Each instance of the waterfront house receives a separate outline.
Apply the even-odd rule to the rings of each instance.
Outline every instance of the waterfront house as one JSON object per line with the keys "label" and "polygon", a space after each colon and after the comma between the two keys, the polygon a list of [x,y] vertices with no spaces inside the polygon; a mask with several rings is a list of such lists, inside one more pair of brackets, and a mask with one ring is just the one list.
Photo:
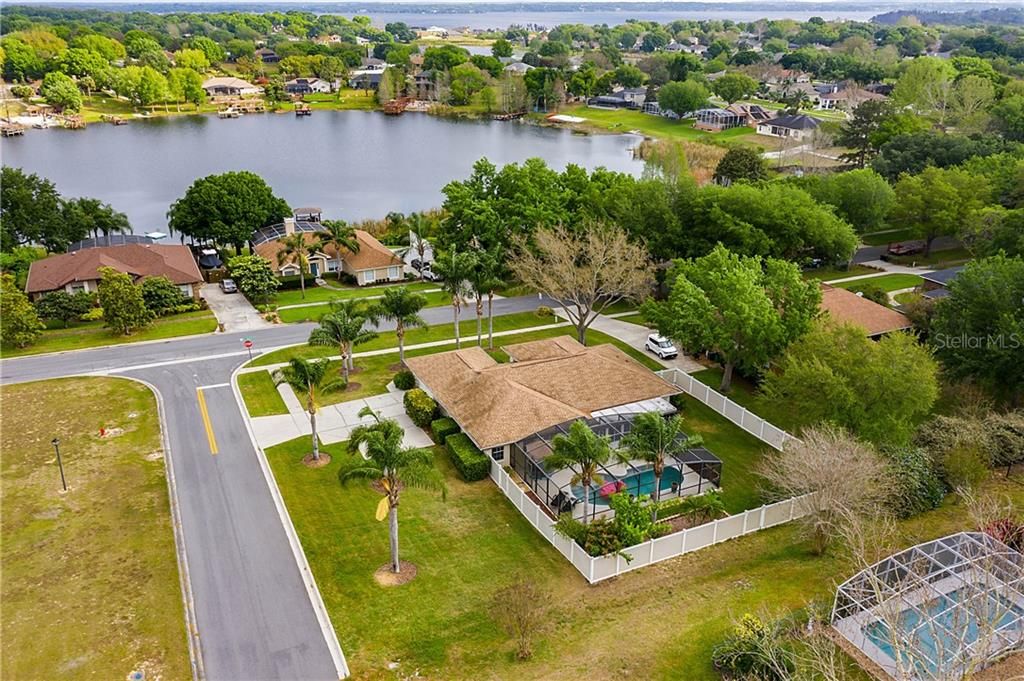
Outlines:
{"label": "waterfront house", "polygon": [[796,114],[783,116],[762,122],[757,124],[756,130],[758,134],[782,138],[788,138],[800,141],[809,140],[811,136],[820,125],[818,120],[805,114]]}
{"label": "waterfront house", "polygon": [[634,88],[623,88],[606,95],[600,95],[592,98],[587,102],[588,106],[595,108],[615,109],[619,108],[638,109],[642,109],[645,103],[647,90],[641,87]]}
{"label": "waterfront house", "polygon": [[911,321],[902,313],[868,299],[852,291],[823,284],[820,311],[838,323],[849,323],[864,329],[868,337],[876,339],[883,335],[897,331],[912,329]]}
{"label": "waterfront house", "polygon": [[202,84],[202,88],[209,97],[240,96],[258,95],[264,92],[262,88],[237,77],[214,77],[208,79]]}
{"label": "waterfront house", "polygon": [[[677,411],[668,398],[681,391],[609,343],[588,347],[567,336],[502,346],[510,361],[500,364],[479,346],[409,358],[405,362],[419,385],[481,451],[515,471],[553,518],[564,511],[580,515],[583,489],[572,482],[573,471],[548,469],[544,463],[555,437],[566,432],[573,422],[580,420],[617,447],[638,414],[652,412],[668,415]],[[722,463],[705,449],[694,448],[670,459],[662,478],[662,498],[695,494],[718,486]],[[602,466],[602,485],[593,489],[588,511],[595,514],[607,513],[609,494],[622,491],[638,495],[650,493],[653,480],[649,465],[636,461],[619,461]]]}
{"label": "waterfront house", "polygon": [[713,108],[701,109],[694,113],[695,122],[694,127],[701,130],[716,132],[742,126],[755,126],[772,119],[775,112],[758,105],[734,104],[724,108]]}
{"label": "waterfront house", "polygon": [[64,291],[70,294],[97,291],[101,276],[99,270],[105,266],[127,274],[136,282],[149,277],[164,276],[177,286],[183,294],[198,300],[203,278],[192,252],[186,245],[158,245],[145,238],[112,241],[115,245],[96,246],[90,245],[62,254],[53,255],[31,263],[26,284],[26,292],[32,300],[54,291]]}
{"label": "waterfront house", "polygon": [[369,69],[371,70],[362,69],[350,72],[348,82],[349,87],[353,89],[372,90],[377,90],[380,84],[383,70]]}
{"label": "waterfront house", "polygon": [[296,78],[286,82],[284,87],[288,94],[301,96],[316,93],[329,93],[333,90],[331,83],[325,80],[317,78]]}
{"label": "waterfront house", "polygon": [[[359,251],[354,253],[345,249],[338,250],[334,245],[325,245],[309,255],[309,273],[316,278],[335,274],[340,270],[353,278],[358,285],[403,281],[405,276],[403,260],[369,233],[362,230],[355,230],[355,236],[359,244]],[[295,276],[299,274],[299,266],[294,262],[278,263],[278,254],[283,248],[280,238],[301,232],[307,246],[312,247],[320,242],[320,236],[325,230],[320,220],[301,220],[291,216],[282,222],[257,231],[252,238],[254,252],[269,262],[273,271],[280,276]]]}

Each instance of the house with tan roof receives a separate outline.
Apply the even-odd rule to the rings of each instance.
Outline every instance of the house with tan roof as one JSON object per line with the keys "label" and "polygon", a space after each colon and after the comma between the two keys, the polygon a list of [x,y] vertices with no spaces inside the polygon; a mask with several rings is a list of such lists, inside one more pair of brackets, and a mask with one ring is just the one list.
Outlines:
{"label": "house with tan roof", "polygon": [[823,284],[820,310],[834,320],[841,323],[849,323],[863,328],[869,338],[876,338],[888,333],[911,329],[912,325],[909,319],[901,313],[848,290]]}
{"label": "house with tan roof", "polygon": [[[404,280],[404,261],[395,253],[366,231],[356,229],[355,236],[360,248],[356,253],[343,248],[339,250],[333,245],[326,245],[309,255],[309,273],[316,277],[321,277],[341,271],[353,277],[359,286],[385,282],[395,282]],[[298,219],[291,217],[278,224],[261,229],[252,237],[253,251],[268,261],[273,271],[280,276],[294,276],[299,274],[299,265],[293,262],[279,263],[277,254],[284,248],[280,238],[301,232],[305,243],[312,247],[321,241],[320,235],[325,231],[319,219]]]}
{"label": "house with tan roof", "polygon": [[236,77],[226,76],[219,76],[210,78],[204,81],[201,87],[209,97],[232,96],[242,96],[257,95],[263,93],[263,88]]}
{"label": "house with tan roof", "polygon": [[148,277],[165,277],[178,286],[183,294],[198,300],[200,288],[204,281],[195,259],[186,245],[164,245],[132,242],[118,245],[95,246],[51,256],[31,263],[26,284],[26,292],[32,300],[54,291],[64,291],[70,294],[81,292],[96,292],[101,278],[99,270],[105,266],[130,275],[137,282]]}
{"label": "house with tan roof", "polygon": [[[548,470],[543,461],[551,453],[554,439],[576,421],[583,421],[594,431],[609,438],[614,448],[631,429],[633,419],[640,413],[654,412],[667,416],[677,411],[668,398],[681,390],[642,365],[611,343],[586,347],[568,335],[501,347],[510,360],[502,364],[478,346],[406,359],[406,364],[422,390],[435,399],[443,413],[454,420],[475,445],[497,462],[508,462],[554,517],[563,512],[581,513],[583,491],[573,484],[572,470]],[[696,494],[719,486],[722,462],[702,447],[687,450],[671,460],[661,481],[662,496]],[[587,506],[595,514],[607,513],[609,495],[624,490],[636,495],[650,495],[654,482],[650,467],[640,462],[618,462],[603,465],[601,488],[595,488]]]}

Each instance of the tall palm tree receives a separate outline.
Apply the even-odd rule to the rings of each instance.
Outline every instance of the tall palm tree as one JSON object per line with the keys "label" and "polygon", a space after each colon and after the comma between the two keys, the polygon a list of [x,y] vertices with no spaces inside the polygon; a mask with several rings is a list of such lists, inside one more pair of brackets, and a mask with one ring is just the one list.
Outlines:
{"label": "tall palm tree", "polygon": [[323,232],[318,233],[319,242],[316,249],[324,250],[326,246],[333,246],[338,253],[339,263],[337,271],[337,277],[340,282],[343,271],[341,265],[341,250],[345,249],[354,254],[359,252],[360,244],[356,236],[354,228],[344,221],[338,220],[326,220],[322,222],[324,228]]}
{"label": "tall palm tree", "polygon": [[570,427],[568,435],[557,435],[552,442],[552,452],[545,460],[545,466],[551,470],[572,469],[574,473],[570,484],[580,484],[584,488],[583,511],[583,522],[588,523],[588,506],[591,495],[591,489],[594,484],[600,485],[604,481],[598,470],[611,458],[611,448],[609,440],[594,433],[583,421],[577,420]]}
{"label": "tall palm tree", "polygon": [[328,377],[329,360],[325,359],[314,361],[310,361],[300,358],[291,358],[287,365],[275,371],[273,375],[275,386],[286,382],[297,394],[305,396],[305,409],[309,415],[312,434],[313,460],[318,461],[320,457],[316,421],[316,416],[321,396],[344,387],[342,379],[335,377]]}
{"label": "tall palm tree", "polygon": [[425,307],[428,301],[423,295],[413,292],[405,286],[384,288],[382,297],[371,307],[366,312],[368,320],[376,326],[381,320],[392,321],[396,324],[395,330],[399,348],[400,362],[404,364],[404,340],[406,329],[417,327],[427,329],[428,325],[419,315],[420,311]]}
{"label": "tall palm tree", "polygon": [[405,488],[418,488],[440,492],[444,499],[447,491],[442,474],[435,468],[432,450],[421,448],[410,448],[403,446],[403,429],[395,420],[382,418],[368,407],[364,407],[359,413],[359,417],[372,417],[373,422],[359,426],[352,430],[348,445],[349,452],[360,455],[352,465],[339,471],[339,480],[344,485],[354,479],[368,479],[377,483],[384,495],[378,506],[377,515],[378,520],[383,520],[385,509],[389,522],[389,532],[391,567],[394,573],[400,573],[397,512],[401,491]]}
{"label": "tall palm tree", "polygon": [[674,455],[701,444],[704,440],[699,436],[687,437],[682,429],[682,419],[678,416],[668,419],[656,412],[648,412],[637,415],[633,422],[631,432],[623,438],[623,448],[618,455],[622,461],[639,460],[651,464],[654,477],[653,504],[651,509],[652,521],[656,521],[658,504],[660,500],[661,480],[668,459]]}
{"label": "tall palm tree", "polygon": [[487,251],[480,251],[476,253],[475,265],[470,279],[470,284],[474,293],[476,304],[477,328],[477,339],[478,345],[482,345],[482,334],[481,327],[483,311],[483,295],[487,296],[488,338],[489,349],[493,349],[493,299],[495,289],[504,283],[502,279],[504,264],[499,246]]}
{"label": "tall palm tree", "polygon": [[471,288],[468,282],[474,271],[476,258],[472,253],[458,253],[455,249],[434,259],[432,270],[442,278],[440,288],[451,296],[451,301],[453,313],[456,348],[461,348],[460,325],[460,318],[462,299],[470,294]]}
{"label": "tall palm tree", "polygon": [[307,343],[313,346],[335,346],[339,348],[342,363],[341,374],[345,382],[348,382],[350,370],[354,369],[353,351],[354,347],[377,337],[377,333],[365,328],[367,317],[359,300],[330,300],[330,311],[320,319],[318,328],[313,329]]}
{"label": "tall palm tree", "polygon": [[309,269],[309,255],[316,250],[316,245],[311,245],[307,243],[304,232],[297,232],[280,238],[281,248],[276,255],[279,267],[287,263],[291,263],[297,265],[300,271],[300,282],[301,298],[304,299],[305,285],[304,287],[305,274]]}
{"label": "tall palm tree", "polygon": [[416,253],[420,262],[419,277],[420,282],[424,280],[423,266],[428,244],[424,237],[424,232],[428,224],[421,213],[414,213],[409,218],[409,228],[416,236],[415,242],[410,245]]}

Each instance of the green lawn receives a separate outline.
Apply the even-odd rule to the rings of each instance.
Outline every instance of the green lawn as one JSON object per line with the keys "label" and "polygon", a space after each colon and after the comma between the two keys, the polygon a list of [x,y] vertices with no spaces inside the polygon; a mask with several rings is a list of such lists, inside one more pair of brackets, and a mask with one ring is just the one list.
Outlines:
{"label": "green lawn", "polygon": [[287,409],[268,371],[255,372],[239,374],[238,379],[239,388],[250,416],[256,417],[287,413]]}
{"label": "green lawn", "polygon": [[[134,670],[144,670],[147,678],[186,679],[191,675],[155,396],[144,386],[121,378],[74,378],[3,387],[2,437],[2,535],[0,598],[4,608],[2,624],[2,663],[5,679],[73,678],[84,679],[125,679]],[[58,470],[50,440],[59,436],[63,463],[70,491],[62,495]],[[99,427],[124,429],[121,435],[100,439]]]}
{"label": "green lawn", "polygon": [[[318,286],[307,288],[303,298],[301,289],[291,289],[278,291],[271,303],[280,306],[330,301],[336,299],[348,299],[381,296],[384,290],[391,286],[372,286],[362,287],[341,285],[331,281],[328,286]],[[412,291],[424,291],[438,288],[437,284],[426,282],[412,282],[405,285]]]}
{"label": "green lawn", "polygon": [[643,326],[649,326],[647,321],[643,314],[638,312],[638,313],[623,316],[616,318],[620,321],[636,324]]}
{"label": "green lawn", "polygon": [[342,88],[338,92],[306,95],[303,100],[310,105],[310,109],[357,110],[374,110],[378,107],[375,92],[348,88]]}
{"label": "green lawn", "polygon": [[922,280],[920,276],[911,274],[893,273],[869,278],[838,283],[834,286],[854,291],[861,291],[867,286],[877,287],[887,292],[908,288],[912,288],[921,284]]}
{"label": "green lawn", "polygon": [[972,259],[972,255],[966,248],[960,247],[946,249],[934,250],[927,257],[922,254],[892,257],[891,262],[899,264],[914,266],[927,266],[934,269],[942,269],[962,264]]}
{"label": "green lawn", "polygon": [[861,265],[854,264],[847,268],[831,267],[825,267],[804,271],[802,275],[804,279],[809,280],[827,281],[860,275],[876,273],[879,270]]}
{"label": "green lawn", "polygon": [[[388,560],[387,526],[373,519],[379,495],[361,481],[342,488],[337,479],[338,469],[352,460],[341,444],[324,447],[334,459],[323,469],[311,469],[299,463],[309,443],[304,437],[267,450],[267,455],[355,678],[386,679],[412,676],[451,679],[512,678],[620,678],[679,679],[721,681],[710,662],[711,650],[739,616],[766,608],[776,613],[804,608],[810,601],[829,604],[836,584],[850,569],[837,554],[813,555],[793,524],[760,532],[591,586],[525,521],[492,482],[461,483],[443,452],[434,452],[448,485],[447,499],[416,489],[405,490],[399,512],[401,557],[417,565],[417,578],[401,587],[378,587],[371,574]],[[546,612],[531,661],[519,662],[512,655],[512,644],[496,623],[494,593],[522,575],[543,591]],[[971,527],[964,504],[946,503],[941,509],[900,524],[900,543],[904,546]],[[1024,504],[1024,487],[997,481],[995,486]]]}
{"label": "green lawn", "polygon": [[[289,323],[296,323],[316,321],[330,310],[329,303],[317,305],[279,309],[278,314],[282,322]],[[440,291],[423,294],[427,301],[427,307],[437,307],[450,304],[452,296]],[[351,298],[360,299],[366,296],[332,296],[328,293],[322,300],[330,300],[334,298]],[[374,300],[367,300],[367,304],[372,304]]]}
{"label": "green lawn", "polygon": [[116,334],[103,327],[101,321],[83,323],[68,329],[47,330],[31,345],[25,348],[3,347],[3,354],[6,358],[43,353],[74,350],[199,334],[214,332],[217,327],[217,322],[211,311],[207,310],[180,314],[157,319],[147,327],[127,336]]}
{"label": "green lawn", "polygon": [[917,239],[913,230],[909,228],[900,228],[865,234],[861,236],[861,241],[865,244],[875,246],[887,246],[888,244]]}
{"label": "green lawn", "polygon": [[[251,366],[264,366],[286,362],[290,357],[317,358],[338,355],[338,348],[317,346],[297,346],[289,348],[284,348],[261,356],[252,361]],[[493,323],[495,332],[552,324],[557,323],[559,319],[549,316],[539,316],[534,312],[523,312],[496,316]],[[432,325],[426,329],[418,328],[407,330],[405,338],[406,346],[449,339],[454,339],[454,323]],[[380,332],[379,337],[356,347],[356,353],[360,352],[397,347],[397,339],[393,331]],[[469,311],[469,317],[464,307],[459,327],[463,339],[475,342],[476,326],[475,311]],[[486,316],[483,321],[483,331],[486,339],[487,321]],[[498,344],[499,338],[494,341]]]}
{"label": "green lawn", "polygon": [[597,128],[617,132],[627,132],[635,129],[650,137],[682,139],[705,142],[737,140],[753,136],[755,132],[752,128],[740,127],[716,133],[711,133],[693,128],[693,120],[676,120],[629,110],[610,110],[593,108],[581,105],[566,107],[561,113],[585,118],[589,124]]}

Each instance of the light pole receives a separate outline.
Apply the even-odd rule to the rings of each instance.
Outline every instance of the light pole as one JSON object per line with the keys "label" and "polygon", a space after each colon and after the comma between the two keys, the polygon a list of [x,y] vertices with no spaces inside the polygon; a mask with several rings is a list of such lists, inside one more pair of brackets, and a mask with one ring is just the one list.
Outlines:
{"label": "light pole", "polygon": [[66,492],[67,488],[59,447],[59,439],[55,437],[52,439],[51,443],[54,447],[56,454],[57,461],[60,473],[63,491]]}

